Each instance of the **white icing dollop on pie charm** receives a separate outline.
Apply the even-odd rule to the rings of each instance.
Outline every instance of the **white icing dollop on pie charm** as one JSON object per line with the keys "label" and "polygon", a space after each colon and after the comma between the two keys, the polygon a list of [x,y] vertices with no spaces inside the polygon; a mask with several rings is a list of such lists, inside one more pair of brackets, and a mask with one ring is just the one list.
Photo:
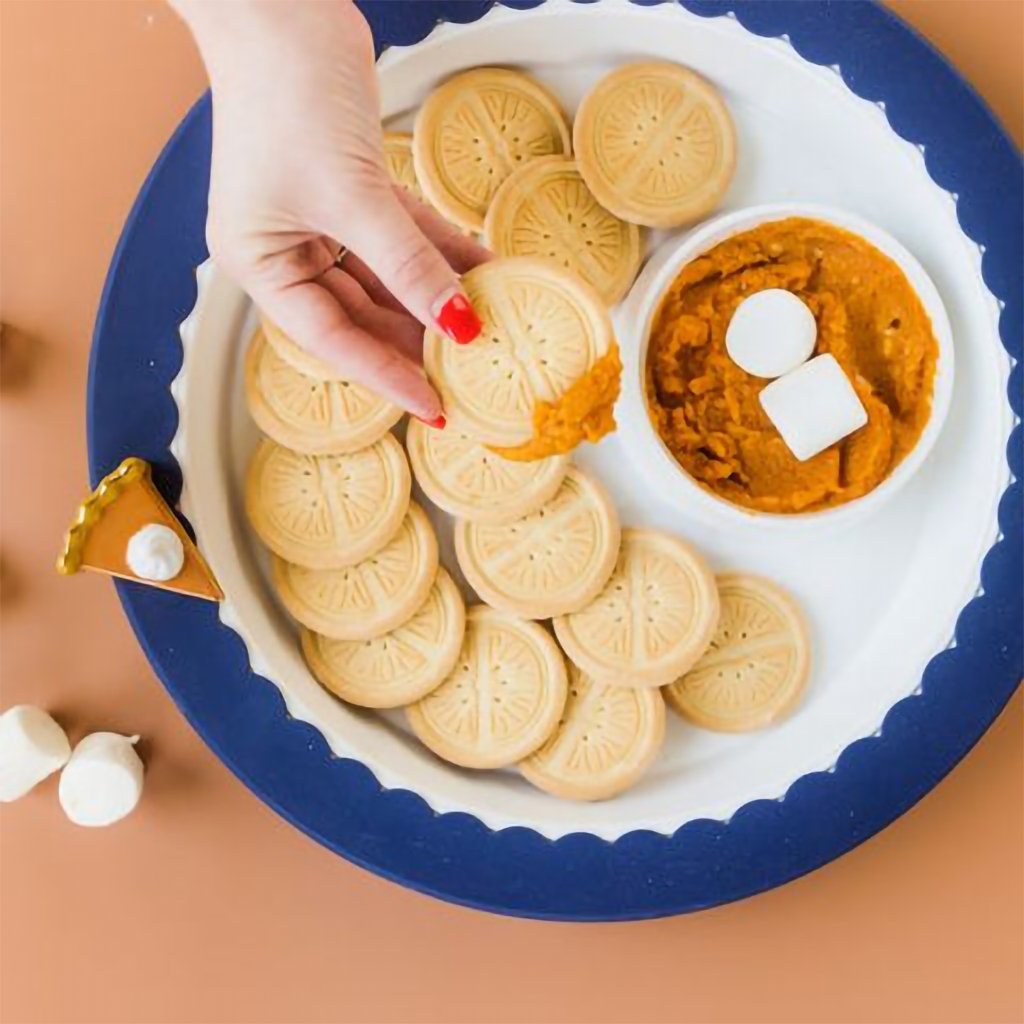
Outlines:
{"label": "white icing dollop on pie charm", "polygon": [[141,579],[162,582],[174,579],[183,569],[185,557],[184,548],[180,539],[172,529],[162,524],[148,524],[137,531],[127,542],[126,562],[132,573]]}

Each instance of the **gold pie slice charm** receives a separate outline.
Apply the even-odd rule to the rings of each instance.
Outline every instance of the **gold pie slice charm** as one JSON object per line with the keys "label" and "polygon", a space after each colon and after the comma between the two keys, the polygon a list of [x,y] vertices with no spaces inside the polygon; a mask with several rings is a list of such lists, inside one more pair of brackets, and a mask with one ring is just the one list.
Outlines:
{"label": "gold pie slice charm", "polygon": [[170,591],[214,601],[222,600],[223,594],[210,569],[172,510],[153,483],[149,463],[131,456],[103,479],[95,490],[83,503],[65,539],[64,550],[57,564],[58,571],[66,575],[87,569],[146,584]]}

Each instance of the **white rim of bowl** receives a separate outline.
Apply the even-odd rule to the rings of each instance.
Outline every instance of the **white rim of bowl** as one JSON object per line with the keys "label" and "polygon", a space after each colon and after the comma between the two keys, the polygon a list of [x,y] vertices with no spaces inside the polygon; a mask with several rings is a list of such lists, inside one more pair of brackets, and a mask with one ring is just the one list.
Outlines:
{"label": "white rim of bowl", "polygon": [[[922,265],[899,241],[873,223],[847,211],[823,204],[763,204],[725,213],[697,227],[682,238],[673,238],[653,253],[615,314],[616,333],[623,355],[624,367],[620,434],[629,449],[637,453],[642,471],[669,499],[711,525],[727,524],[781,530],[797,527],[846,525],[876,511],[916,473],[934,446],[950,407],[954,376],[954,351],[950,322],[939,292]],[[651,323],[664,295],[682,267],[735,234],[788,217],[805,217],[820,220],[857,234],[897,263],[918,295],[930,319],[939,350],[933,386],[931,415],[914,448],[878,486],[863,496],[833,508],[801,513],[770,513],[744,508],[708,492],[685,471],[659,436],[649,416],[644,378]]]}

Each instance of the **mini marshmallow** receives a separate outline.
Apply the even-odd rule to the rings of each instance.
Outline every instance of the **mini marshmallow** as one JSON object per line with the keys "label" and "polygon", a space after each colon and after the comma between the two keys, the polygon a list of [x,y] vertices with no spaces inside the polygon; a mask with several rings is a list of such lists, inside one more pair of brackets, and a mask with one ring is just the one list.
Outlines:
{"label": "mini marshmallow", "polygon": [[857,394],[842,368],[831,354],[822,354],[762,388],[759,398],[762,407],[796,458],[805,461],[867,424],[868,416]]}
{"label": "mini marshmallow", "polygon": [[799,297],[783,289],[765,289],[746,298],[737,306],[727,328],[725,342],[728,355],[740,368],[757,377],[772,378],[783,376],[804,363],[813,353],[817,336],[817,326],[813,313]]}
{"label": "mini marshmallow", "polygon": [[163,524],[148,524],[132,535],[127,545],[126,560],[129,569],[139,578],[158,582],[162,582],[175,578],[182,570],[184,563],[184,548],[180,539],[172,529]]}
{"label": "mini marshmallow", "polygon": [[143,785],[144,765],[133,748],[140,736],[129,737],[109,732],[100,732],[84,737],[76,747],[61,775],[59,786],[59,800],[66,814],[73,823],[84,826],[105,826],[120,820],[133,810],[140,798]]}
{"label": "mini marshmallow", "polygon": [[71,752],[70,744],[63,729],[45,710],[29,705],[16,705],[0,715],[0,801],[7,802],[15,800],[27,794],[32,788],[67,762]]}

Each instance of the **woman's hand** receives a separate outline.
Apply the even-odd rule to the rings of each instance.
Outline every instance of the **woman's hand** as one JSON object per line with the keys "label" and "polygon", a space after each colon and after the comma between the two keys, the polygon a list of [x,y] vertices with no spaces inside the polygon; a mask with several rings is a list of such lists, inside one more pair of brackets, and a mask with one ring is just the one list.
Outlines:
{"label": "woman's hand", "polygon": [[[344,377],[363,384],[433,425],[444,426],[442,404],[422,372],[422,325],[437,326],[456,343],[469,343],[480,333],[480,323],[460,288],[457,276],[489,257],[487,251],[389,181],[383,160],[378,93],[371,34],[365,21],[350,0],[170,0],[193,31],[210,76],[214,103],[213,160],[207,235],[211,254],[247,291],[264,313],[307,351],[337,366]],[[343,246],[347,250],[339,268],[334,261]]]}

